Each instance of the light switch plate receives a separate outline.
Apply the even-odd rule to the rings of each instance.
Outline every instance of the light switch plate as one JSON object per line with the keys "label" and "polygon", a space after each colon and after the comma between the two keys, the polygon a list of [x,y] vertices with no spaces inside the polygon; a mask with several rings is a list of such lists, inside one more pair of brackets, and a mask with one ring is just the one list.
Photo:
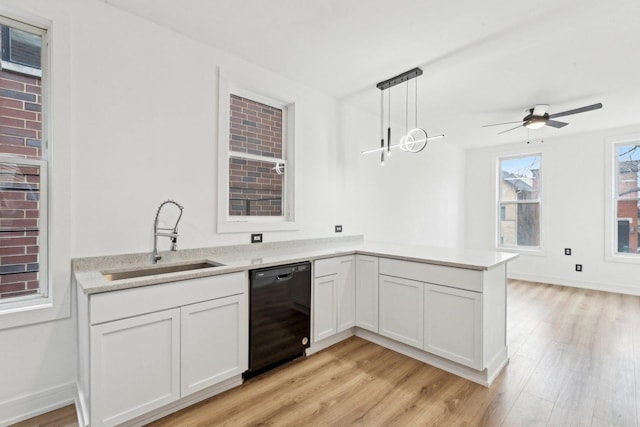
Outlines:
{"label": "light switch plate", "polygon": [[255,234],[251,234],[251,243],[259,243],[263,242],[263,238],[261,233],[257,233]]}

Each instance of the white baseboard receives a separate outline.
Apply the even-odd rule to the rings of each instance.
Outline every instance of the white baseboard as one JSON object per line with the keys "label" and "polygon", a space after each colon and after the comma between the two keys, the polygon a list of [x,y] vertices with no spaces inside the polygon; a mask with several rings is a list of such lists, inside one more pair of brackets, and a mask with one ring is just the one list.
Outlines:
{"label": "white baseboard", "polygon": [[354,335],[355,335],[355,328],[351,328],[344,331],[338,333],[332,336],[316,342],[312,343],[309,348],[306,349],[305,353],[306,357],[325,349]]}
{"label": "white baseboard", "polygon": [[74,382],[53,387],[34,393],[23,395],[7,400],[0,402],[0,426],[3,427],[49,412],[74,403],[77,391],[76,383]]}
{"label": "white baseboard", "polygon": [[76,392],[75,401],[76,413],[78,421],[78,425],[81,427],[85,427],[90,424],[89,411],[89,403],[86,395],[83,393],[82,388],[77,382],[76,385]]}
{"label": "white baseboard", "polygon": [[491,367],[491,372],[487,369],[479,371],[442,358],[419,349],[362,329],[356,329],[356,336],[360,337],[374,343],[427,364],[443,370],[476,383],[484,386],[489,387],[500,371],[508,362],[506,347],[502,354],[503,360]]}
{"label": "white baseboard", "polygon": [[622,286],[617,284],[611,283],[595,282],[571,279],[558,278],[550,276],[546,276],[521,273],[509,273],[507,278],[512,279],[549,284],[601,291],[631,295],[640,296],[640,287]]}
{"label": "white baseboard", "polygon": [[237,375],[208,388],[194,393],[177,401],[164,406],[163,407],[140,416],[123,424],[129,427],[141,427],[151,422],[171,414],[213,396],[241,385],[243,384],[242,375]]}

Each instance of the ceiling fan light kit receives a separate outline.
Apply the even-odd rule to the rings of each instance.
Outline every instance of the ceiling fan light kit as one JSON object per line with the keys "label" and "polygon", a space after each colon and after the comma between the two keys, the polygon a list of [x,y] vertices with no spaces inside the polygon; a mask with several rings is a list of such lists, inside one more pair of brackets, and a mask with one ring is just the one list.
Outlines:
{"label": "ceiling fan light kit", "polygon": [[499,132],[498,134],[502,134],[523,127],[533,130],[542,128],[546,126],[557,128],[567,127],[568,123],[551,119],[586,112],[602,108],[602,103],[598,103],[562,112],[552,114],[548,114],[549,105],[545,104],[536,104],[533,108],[526,110],[528,114],[520,121],[508,122],[485,125],[483,127],[497,126],[502,125],[519,123],[518,126]]}
{"label": "ceiling fan light kit", "polygon": [[367,154],[379,152],[381,156],[380,165],[384,167],[385,158],[385,154],[390,157],[392,148],[400,148],[403,152],[417,153],[423,150],[427,146],[428,141],[444,137],[444,135],[440,135],[429,137],[425,130],[417,127],[417,80],[415,86],[415,127],[407,132],[400,140],[399,144],[391,144],[391,91],[388,92],[387,123],[386,141],[385,143],[384,120],[384,91],[392,87],[402,83],[407,83],[406,104],[405,119],[406,117],[406,129],[408,129],[408,106],[409,100],[408,85],[408,81],[422,75],[423,71],[419,68],[415,68],[379,83],[375,86],[381,91],[380,110],[380,147],[374,149],[362,151],[362,154]]}

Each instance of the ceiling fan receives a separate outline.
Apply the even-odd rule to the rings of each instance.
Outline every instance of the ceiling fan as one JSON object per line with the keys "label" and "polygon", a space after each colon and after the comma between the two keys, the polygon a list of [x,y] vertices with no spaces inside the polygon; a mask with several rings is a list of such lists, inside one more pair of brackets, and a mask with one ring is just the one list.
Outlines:
{"label": "ceiling fan", "polygon": [[585,112],[602,108],[602,103],[599,103],[582,107],[557,113],[550,114],[546,113],[550,106],[546,104],[537,104],[531,109],[525,110],[528,114],[520,121],[507,122],[485,125],[483,127],[520,123],[518,126],[500,132],[497,134],[502,134],[521,127],[525,127],[529,129],[538,129],[544,126],[550,126],[556,128],[561,128],[569,124],[568,123],[554,120],[550,120],[556,118]]}

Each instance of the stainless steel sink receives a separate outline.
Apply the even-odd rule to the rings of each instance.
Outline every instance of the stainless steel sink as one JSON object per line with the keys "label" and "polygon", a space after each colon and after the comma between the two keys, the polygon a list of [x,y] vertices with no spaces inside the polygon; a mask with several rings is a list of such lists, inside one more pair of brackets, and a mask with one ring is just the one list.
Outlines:
{"label": "stainless steel sink", "polygon": [[101,273],[106,280],[111,281],[156,275],[202,269],[223,266],[224,264],[211,261],[200,261],[194,263],[173,265],[155,266],[147,268],[131,270],[111,272],[103,272]]}

